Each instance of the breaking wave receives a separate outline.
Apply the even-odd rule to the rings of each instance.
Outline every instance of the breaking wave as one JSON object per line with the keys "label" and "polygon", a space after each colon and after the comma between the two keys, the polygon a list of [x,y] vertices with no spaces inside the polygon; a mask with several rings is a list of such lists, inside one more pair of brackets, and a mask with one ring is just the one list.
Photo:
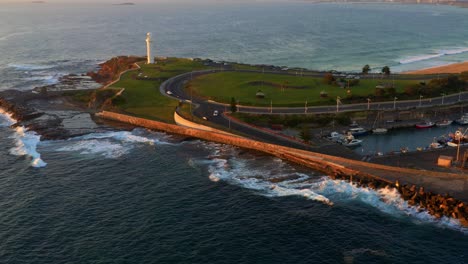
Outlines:
{"label": "breaking wave", "polygon": [[10,126],[14,124],[17,121],[13,119],[11,114],[5,111],[1,108],[0,109],[0,127]]}
{"label": "breaking wave", "polygon": [[258,158],[238,157],[234,148],[218,148],[207,159],[195,161],[190,163],[207,165],[209,174],[208,179],[214,182],[222,181],[255,191],[258,194],[269,197],[299,196],[309,200],[320,202],[327,205],[344,205],[350,202],[355,201],[365,204],[393,217],[409,218],[414,224],[432,224],[439,227],[453,229],[468,234],[468,228],[462,227],[458,220],[445,217],[437,219],[424,210],[415,206],[411,206],[402,198],[397,189],[393,188],[387,188],[376,190],[365,187],[359,187],[355,184],[347,181],[334,180],[326,176],[321,176],[310,173],[300,173],[286,163],[276,158],[265,161],[261,161],[259,166]]}
{"label": "breaking wave", "polygon": [[424,55],[408,57],[399,61],[400,64],[408,64],[422,61],[429,60],[445,56],[460,54],[468,52],[468,48],[456,48],[458,49],[445,50],[441,50],[436,52],[436,53]]}
{"label": "breaking wave", "polygon": [[56,67],[53,65],[47,65],[29,64],[8,64],[8,67],[14,68],[15,70],[26,71],[32,71],[49,69]]}
{"label": "breaking wave", "polygon": [[24,127],[15,127],[15,133],[11,136],[15,141],[15,147],[10,149],[10,154],[18,156],[26,156],[31,158],[31,166],[37,168],[44,167],[48,164],[41,159],[41,155],[37,151],[37,146],[40,141],[40,136],[35,133],[36,132],[29,131]]}
{"label": "breaking wave", "polygon": [[84,155],[90,154],[104,156],[102,157],[114,159],[127,154],[135,147],[135,143],[152,145],[159,144],[172,144],[164,141],[164,136],[161,140],[161,135],[144,133],[144,130],[140,129],[136,129],[130,132],[126,131],[122,131],[98,133],[93,133],[67,140],[67,145],[59,148],[56,151],[69,152],[78,152]]}

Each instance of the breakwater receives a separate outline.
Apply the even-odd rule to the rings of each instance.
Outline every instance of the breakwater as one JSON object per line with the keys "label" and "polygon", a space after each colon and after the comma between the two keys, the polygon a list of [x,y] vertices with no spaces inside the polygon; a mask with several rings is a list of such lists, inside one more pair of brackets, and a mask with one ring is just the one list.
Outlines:
{"label": "breakwater", "polygon": [[[463,175],[415,170],[406,168],[400,168],[364,162],[295,149],[233,136],[174,125],[112,112],[104,111],[95,115],[102,118],[108,119],[156,130],[187,136],[262,152],[302,165],[327,174],[332,178],[354,182],[358,185],[376,189],[383,188],[397,188],[403,197],[410,205],[414,205],[427,210],[436,217],[446,216],[458,219],[462,225],[468,226],[468,204],[464,201],[456,199],[447,194],[441,196],[441,193],[447,193],[458,185],[467,186],[467,177]],[[444,184],[448,180],[452,181],[450,185]],[[425,184],[419,187],[414,183]]]}

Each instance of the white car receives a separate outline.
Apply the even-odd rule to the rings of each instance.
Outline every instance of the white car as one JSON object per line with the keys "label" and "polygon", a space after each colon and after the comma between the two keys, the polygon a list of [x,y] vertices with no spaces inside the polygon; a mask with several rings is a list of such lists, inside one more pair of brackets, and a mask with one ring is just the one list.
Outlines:
{"label": "white car", "polygon": [[172,92],[168,90],[168,91],[165,92],[169,95],[172,95],[173,93]]}
{"label": "white car", "polygon": [[218,110],[214,110],[213,115],[214,116],[218,116],[219,112],[218,114]]}

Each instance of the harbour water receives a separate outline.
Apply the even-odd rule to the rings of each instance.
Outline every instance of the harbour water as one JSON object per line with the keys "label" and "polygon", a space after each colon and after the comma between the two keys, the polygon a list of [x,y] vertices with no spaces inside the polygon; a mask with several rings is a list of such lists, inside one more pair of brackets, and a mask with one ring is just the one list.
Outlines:
{"label": "harbour water", "polygon": [[[394,189],[374,190],[357,187],[347,182],[333,180],[317,172],[290,164],[279,159],[223,145],[199,141],[183,141],[175,136],[140,129],[89,134],[68,140],[40,141],[37,135],[20,127],[13,129],[8,126],[15,122],[6,113],[0,112],[0,263],[422,263],[465,263],[468,258],[468,230],[452,220],[445,218],[437,220],[417,208],[408,206]],[[293,3],[289,4],[231,3],[219,5],[192,4],[177,6],[172,4],[124,6],[97,4],[66,5],[0,4],[0,87],[26,90],[39,85],[55,82],[59,76],[69,73],[82,73],[95,68],[97,63],[119,54],[144,54],[144,36],[147,31],[154,32],[156,49],[163,55],[198,57],[325,69],[333,68],[354,70],[363,64],[390,65],[401,70],[465,59],[463,32],[468,24],[468,10],[446,6],[352,5]],[[391,145],[411,145],[396,134],[365,150]],[[411,57],[426,56],[437,50],[448,50],[447,55],[410,62]],[[440,130],[416,131],[427,145]],[[400,144],[387,141],[399,138]]]}
{"label": "harbour water", "polygon": [[437,142],[438,138],[447,137],[450,133],[454,133],[459,129],[463,132],[467,129],[457,124],[453,124],[445,127],[434,127],[425,129],[409,128],[403,128],[390,130],[385,134],[370,134],[360,137],[363,141],[361,146],[354,149],[357,153],[364,155],[377,155],[378,153],[387,154],[400,152],[402,148],[411,151],[416,151],[419,149],[423,150],[429,148],[430,143]]}

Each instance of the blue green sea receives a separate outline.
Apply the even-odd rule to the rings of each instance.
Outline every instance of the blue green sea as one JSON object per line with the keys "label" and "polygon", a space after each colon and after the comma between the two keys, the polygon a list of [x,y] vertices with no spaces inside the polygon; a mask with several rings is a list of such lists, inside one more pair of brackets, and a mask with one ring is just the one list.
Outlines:
{"label": "blue green sea", "polygon": [[[272,157],[224,145],[195,140],[185,141],[176,136],[142,129],[127,131],[100,131],[67,140],[40,140],[36,134],[21,127],[8,127],[16,121],[0,110],[0,263],[353,263],[468,263],[468,230],[452,219],[436,219],[403,201],[395,189],[370,190],[342,181],[333,180],[322,174]],[[403,71],[468,60],[468,9],[439,5],[364,4],[315,4],[303,2],[242,2],[198,3],[194,1],[186,4],[159,3],[124,6],[105,4],[58,4],[0,3],[0,89],[28,90],[37,86],[55,83],[61,76],[71,73],[83,73],[96,69],[97,64],[115,55],[145,55],[145,32],[152,32],[157,55],[207,58],[248,63],[330,70],[359,71],[365,63],[376,69],[388,64],[394,71]]]}

